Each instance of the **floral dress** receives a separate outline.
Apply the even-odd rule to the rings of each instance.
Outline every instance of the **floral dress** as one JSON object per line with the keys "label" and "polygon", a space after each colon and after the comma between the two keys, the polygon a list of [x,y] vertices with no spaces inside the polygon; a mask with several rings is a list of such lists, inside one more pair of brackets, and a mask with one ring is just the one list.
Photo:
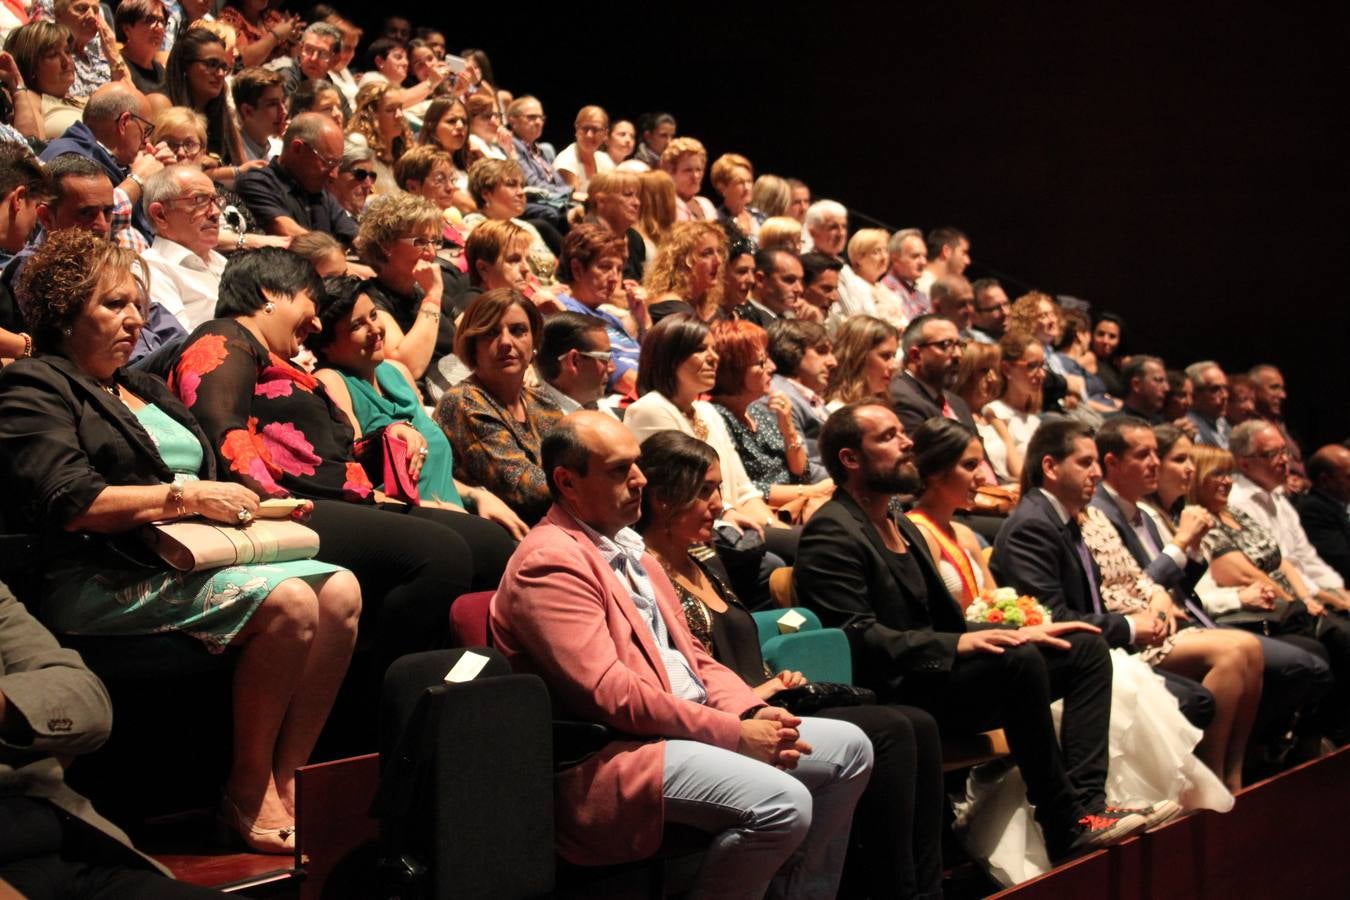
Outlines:
{"label": "floral dress", "polygon": [[265,348],[246,328],[231,319],[216,319],[199,326],[188,339],[169,377],[170,386],[193,414],[217,451],[219,469],[270,497],[297,496],[373,504],[374,487],[353,454],[354,433],[344,413],[333,404],[317,379]]}
{"label": "floral dress", "polygon": [[1270,533],[1246,513],[1230,505],[1226,511],[1238,524],[1239,528],[1233,528],[1225,523],[1220,517],[1216,517],[1216,525],[1203,538],[1202,547],[1206,559],[1211,561],[1232,552],[1240,552],[1292,596],[1296,593],[1281,568],[1282,556],[1278,543]]}
{"label": "floral dress", "polygon": [[767,409],[755,404],[748,406],[748,414],[754,423],[753,429],[732,411],[719,404],[713,404],[725,423],[751,481],[767,498],[773,485],[808,484],[809,468],[800,476],[792,475],[787,466],[785,441],[774,415]]}

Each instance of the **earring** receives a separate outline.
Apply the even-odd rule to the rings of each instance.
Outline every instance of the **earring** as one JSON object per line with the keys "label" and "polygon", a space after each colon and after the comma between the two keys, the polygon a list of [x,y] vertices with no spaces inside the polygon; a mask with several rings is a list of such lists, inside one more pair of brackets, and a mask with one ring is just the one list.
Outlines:
{"label": "earring", "polygon": [[61,330],[64,337],[71,337],[73,332],[71,328],[68,327]]}
{"label": "earring", "polygon": [[267,301],[263,307],[263,311],[267,314],[272,314],[275,310],[275,305],[272,301]]}

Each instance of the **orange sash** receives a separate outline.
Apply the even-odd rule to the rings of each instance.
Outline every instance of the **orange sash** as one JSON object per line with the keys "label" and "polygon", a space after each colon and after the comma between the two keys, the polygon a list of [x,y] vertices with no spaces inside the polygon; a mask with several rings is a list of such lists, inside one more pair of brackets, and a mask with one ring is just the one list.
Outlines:
{"label": "orange sash", "polygon": [[979,592],[978,582],[969,557],[964,549],[952,538],[943,532],[941,528],[922,512],[917,510],[912,510],[906,513],[909,518],[935,538],[941,551],[941,557],[949,562],[955,569],[963,585],[963,596],[957,598],[963,610],[971,604]]}

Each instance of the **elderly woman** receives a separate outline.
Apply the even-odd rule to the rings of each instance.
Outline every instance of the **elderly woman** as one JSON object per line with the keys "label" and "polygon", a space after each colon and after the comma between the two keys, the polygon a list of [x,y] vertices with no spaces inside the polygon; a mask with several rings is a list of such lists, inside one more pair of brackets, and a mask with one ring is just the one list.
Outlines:
{"label": "elderly woman", "polygon": [[802,227],[800,222],[788,216],[771,216],[765,220],[760,229],[759,245],[762,250],[779,249],[799,256],[802,251]]}
{"label": "elderly woman", "polygon": [[346,117],[343,104],[343,96],[339,88],[330,81],[317,79],[310,79],[301,82],[289,99],[289,115],[293,117],[305,112],[315,112],[330,116],[342,129],[346,128]]}
{"label": "elderly woman", "polygon": [[59,137],[82,116],[84,101],[70,95],[75,79],[72,35],[65,26],[51,22],[32,22],[10,32],[5,42],[5,50],[11,54],[28,90],[14,94],[15,110],[15,127],[27,137],[39,140],[52,140]]}
{"label": "elderly woman", "polygon": [[642,235],[636,228],[641,216],[641,176],[628,171],[612,170],[596,174],[590,181],[587,205],[595,217],[615,234],[625,238],[628,250],[623,273],[625,279],[637,282],[641,280],[648,261],[646,246]]}
{"label": "elderly woman", "polygon": [[462,462],[460,475],[466,484],[484,488],[502,500],[529,526],[543,517],[551,502],[540,453],[542,439],[563,416],[560,411],[524,382],[542,335],[542,318],[536,306],[516,290],[500,289],[486,292],[472,302],[464,313],[455,342],[455,353],[473,374],[447,391],[436,406],[435,418],[448,436],[456,457]]}
{"label": "elderly woman", "polygon": [[74,97],[88,97],[98,88],[112,81],[130,79],[112,30],[103,20],[98,3],[93,0],[55,0],[53,6],[54,20],[69,29],[73,37],[73,55],[76,72],[75,82],[70,92]]}
{"label": "elderly woman", "polygon": [[462,249],[464,239],[460,230],[463,222],[462,212],[472,212],[475,207],[467,192],[455,188],[457,172],[450,154],[431,145],[418,144],[405,153],[394,167],[394,178],[399,188],[429,200],[441,210],[447,227],[455,232],[446,236]]}
{"label": "elderly woman", "polygon": [[794,521],[803,522],[834,493],[834,483],[820,470],[813,471],[802,434],[798,433],[792,415],[792,404],[785,393],[770,390],[771,378],[776,369],[768,354],[768,336],[762,328],[748,321],[720,321],[712,324],[711,332],[718,359],[717,376],[711,391],[711,403],[723,420],[751,480],[771,508],[787,513]]}
{"label": "elderly woman", "polygon": [[[713,524],[722,514],[720,465],[716,452],[704,442],[672,430],[651,436],[642,446],[638,465],[648,477],[638,526],[647,548],[670,577],[692,633],[717,660],[733,670],[770,704],[781,691],[807,683],[799,672],[771,673],[765,665],[754,619],[730,586],[727,570],[705,549],[713,536]],[[866,837],[861,843],[865,850],[852,862],[857,867],[855,888],[866,886],[872,897],[937,896],[941,891],[941,750],[937,725],[927,713],[910,707],[886,705],[824,708],[814,715],[854,722],[868,734],[877,750],[871,780],[859,803],[855,824]]]}
{"label": "elderly woman", "polygon": [[670,140],[660,157],[661,170],[667,172],[675,182],[677,198],[677,221],[701,220],[712,221],[718,216],[712,202],[699,194],[702,184],[707,162],[707,153],[702,142],[690,137],[678,137]]}
{"label": "elderly woman", "polygon": [[214,450],[192,416],[158,378],[124,367],[143,322],[144,271],[135,256],[83,230],[53,231],[24,269],[18,290],[25,298],[38,356],[8,365],[0,382],[0,458],[13,501],[5,511],[8,524],[44,535],[56,560],[46,567],[40,590],[40,615],[56,632],[85,635],[148,635],[174,630],[201,641],[211,653],[239,647],[234,682],[234,749],[223,795],[223,816],[251,849],[266,853],[294,853],[294,771],[306,763],[338,690],[354,645],[362,591],[350,572],[313,559],[185,573],[172,570],[141,545],[134,533],[148,523],[195,517],[232,526],[247,525],[259,511],[259,495],[242,485],[218,481]]}
{"label": "elderly woman", "polygon": [[616,164],[600,147],[608,133],[609,121],[607,113],[600,106],[588,105],[579,110],[574,123],[575,141],[558,154],[554,162],[554,167],[574,190],[574,198],[583,201],[589,190],[589,182],[596,174],[613,169]]}
{"label": "elderly woman", "polygon": [[626,242],[603,225],[581,224],[573,228],[564,240],[562,256],[559,261],[559,277],[564,281],[558,299],[567,311],[588,315],[603,321],[610,340],[611,354],[615,369],[611,377],[611,388],[618,393],[629,393],[636,385],[640,348],[624,321],[608,305],[619,287],[626,250]]}
{"label": "elderly woman", "polygon": [[169,97],[175,106],[188,107],[205,115],[207,122],[207,150],[222,161],[237,166],[243,165],[247,160],[236,121],[229,108],[226,97],[226,77],[232,66],[223,40],[213,33],[201,28],[193,28],[178,37],[168,59],[165,78]]}
{"label": "elderly woman", "polygon": [[865,228],[855,233],[848,241],[847,250],[849,264],[844,266],[839,275],[839,300],[831,314],[836,322],[858,314],[873,316],[885,320],[902,331],[908,323],[900,297],[881,281],[889,269],[889,233],[883,229]]}
{"label": "elderly woman", "polygon": [[749,160],[740,154],[729,153],[723,155],[713,162],[710,173],[713,186],[722,199],[722,204],[717,210],[717,218],[732,237],[742,236],[757,244],[759,228],[766,216],[751,204],[754,176],[753,168]]}
{"label": "elderly woman", "polygon": [[415,379],[421,379],[440,358],[453,351],[456,332],[451,318],[444,315],[442,271],[435,254],[440,244],[443,222],[440,210],[426,198],[403,192],[373,199],[362,218],[355,246],[363,261],[377,272],[375,281],[367,286],[369,295],[375,306],[384,332],[382,341],[384,357],[407,368]]}
{"label": "elderly woman", "polygon": [[342,158],[337,171],[337,175],[330,183],[328,189],[346,212],[359,222],[379,179],[375,155],[362,135],[348,135],[344,143]]}
{"label": "elderly woman", "polygon": [[848,318],[833,336],[833,349],[837,364],[830,377],[825,396],[827,407],[831,412],[847,404],[867,399],[880,399],[887,402],[890,382],[896,371],[900,336],[899,331],[887,321],[864,315]]}
{"label": "elderly woman", "polygon": [[962,354],[953,390],[967,403],[986,451],[987,457],[1002,485],[1014,485],[1020,482],[1023,457],[1009,431],[1005,421],[985,412],[987,406],[999,398],[1003,391],[1001,368],[1002,355],[998,345],[968,341]]}
{"label": "elderly woman", "polygon": [[377,176],[375,188],[378,194],[394,193],[397,189],[392,167],[412,143],[412,134],[403,116],[403,102],[400,89],[386,82],[373,82],[359,89],[351,120],[347,127],[347,134],[360,134],[374,153]]}
{"label": "elderly woman", "polygon": [[300,19],[294,15],[283,13],[272,7],[272,0],[240,0],[238,5],[227,5],[219,13],[219,20],[235,29],[236,35],[236,47],[244,67],[258,66],[286,54],[298,39],[304,26]]}
{"label": "elderly woman", "polygon": [[122,57],[133,83],[144,94],[163,94],[165,90],[165,68],[157,57],[164,45],[167,16],[163,0],[125,0],[117,6],[114,19],[115,30],[122,43]]}
{"label": "elderly woman", "polygon": [[[326,283],[326,296],[318,316],[324,328],[309,337],[307,344],[324,366],[314,373],[352,425],[358,440],[398,422],[408,422],[423,439],[428,454],[407,458],[408,475],[415,480],[420,505],[463,514],[466,502],[473,504],[478,517],[452,516],[448,520],[470,547],[475,559],[506,558],[514,547],[508,536],[523,538],[528,528],[504,503],[485,489],[466,486],[453,478],[453,451],[445,434],[427,414],[409,369],[385,358],[382,318],[361,280],[343,276]],[[378,482],[375,487],[388,493],[391,487]]]}
{"label": "elderly woman", "polygon": [[[531,233],[532,241],[529,258],[531,271],[541,285],[549,286],[556,282],[557,259],[542,235],[540,230],[551,228],[540,220],[528,221],[521,218],[526,206],[523,171],[515,160],[495,160],[485,159],[474,163],[469,172],[469,192],[479,211],[465,216],[465,227],[471,230],[485,220],[511,221]],[[553,232],[559,246],[562,240]]]}
{"label": "elderly woman", "polygon": [[[319,559],[352,569],[365,589],[362,631],[373,636],[372,678],[361,681],[361,689],[371,689],[390,662],[404,654],[443,647],[448,641],[448,609],[455,598],[472,590],[492,589],[500,575],[500,561],[475,559],[458,533],[438,520],[443,511],[383,503],[355,455],[353,430],[320,381],[290,362],[319,325],[315,298],[324,290],[312,266],[298,255],[273,247],[233,256],[222,275],[216,319],[198,326],[168,366],[169,385],[197,419],[216,455],[219,472],[264,497],[302,497],[315,501],[310,526],[320,534]],[[425,442],[410,424],[391,424],[389,433],[405,442],[415,457]]]}
{"label": "elderly woman", "polygon": [[982,409],[982,415],[991,422],[1001,422],[1012,441],[1015,455],[1023,460],[1031,437],[1040,425],[1044,381],[1046,374],[1044,345],[1026,331],[1008,330],[998,344],[1001,357],[999,368],[1004,388],[1000,396],[987,402]]}
{"label": "elderly woman", "polygon": [[677,224],[647,269],[643,284],[650,298],[650,307],[653,323],[665,316],[680,313],[694,314],[700,321],[711,321],[719,310],[723,288],[722,270],[727,257],[727,238],[721,227],[713,222],[691,221]]}

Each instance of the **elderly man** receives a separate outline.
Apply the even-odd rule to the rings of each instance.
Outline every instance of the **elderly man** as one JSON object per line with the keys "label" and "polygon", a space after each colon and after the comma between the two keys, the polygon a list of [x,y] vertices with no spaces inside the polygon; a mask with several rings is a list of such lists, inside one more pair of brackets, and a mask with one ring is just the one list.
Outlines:
{"label": "elderly man", "polygon": [[1346,594],[1343,576],[1323,560],[1309,540],[1296,511],[1286,495],[1284,486],[1289,466],[1289,443],[1277,425],[1261,419],[1253,419],[1234,428],[1230,440],[1230,448],[1239,469],[1229,496],[1229,505],[1244,512],[1277,539],[1282,556],[1294,565],[1316,597],[1308,606],[1315,611],[1319,603],[1350,611],[1350,597]]}
{"label": "elderly man", "polygon": [[997,343],[1005,333],[1007,319],[1010,312],[1010,302],[1006,292],[996,278],[985,278],[975,281],[972,285],[975,297],[975,306],[971,333],[974,340],[983,343]]}
{"label": "elderly man", "polygon": [[1343,579],[1350,579],[1350,449],[1342,445],[1332,445],[1321,448],[1307,460],[1307,473],[1312,485],[1311,490],[1295,502],[1300,521],[1310,542],[1320,557],[1339,573]]}
{"label": "elderly man", "polygon": [[927,251],[921,231],[915,228],[898,230],[889,241],[890,269],[881,282],[900,297],[905,321],[911,321],[918,317],[935,311],[928,295],[916,286],[927,265]]}
{"label": "elderly man", "polygon": [[[328,80],[331,67],[341,54],[343,47],[343,31],[336,25],[326,21],[318,21],[308,26],[301,35],[299,44],[295,49],[292,64],[282,70],[284,97],[288,99],[304,80]],[[342,100],[344,119],[350,118],[352,109],[344,93]]]}
{"label": "elderly man", "polygon": [[525,175],[527,203],[524,219],[543,218],[563,232],[567,231],[566,214],[574,191],[554,166],[555,151],[551,145],[539,141],[545,122],[545,115],[540,101],[534,96],[526,95],[512,101],[507,111],[507,118],[516,152],[515,157]]}
{"label": "elderly man", "polygon": [[901,345],[902,365],[890,384],[889,395],[895,412],[907,430],[914,431],[928,418],[942,416],[957,420],[974,430],[975,426],[971,411],[963,399],[948,389],[959,367],[962,351],[961,340],[955,322],[943,316],[932,314],[913,320],[904,331]]}
{"label": "elderly man", "polygon": [[1302,464],[1302,450],[1297,439],[1290,430],[1284,415],[1284,404],[1287,400],[1287,392],[1283,375],[1278,368],[1269,364],[1258,364],[1247,372],[1253,386],[1254,416],[1276,425],[1287,441],[1291,461]]}
{"label": "elderly man", "polygon": [[213,183],[197,166],[176,164],[151,177],[146,186],[145,203],[155,228],[155,240],[143,256],[151,272],[150,299],[166,309],[189,331],[214,317],[220,279],[226,264],[226,258],[215,250],[220,230],[220,209]]}
{"label": "elderly man", "polygon": [[967,236],[957,228],[945,226],[930,230],[926,241],[929,257],[927,265],[917,281],[919,290],[930,292],[932,284],[939,278],[946,275],[962,275],[971,262],[970,251],[971,245]]}
{"label": "elderly man", "polygon": [[345,244],[350,244],[357,234],[357,224],[326,189],[341,163],[344,145],[342,131],[330,116],[317,113],[304,113],[292,120],[284,135],[282,152],[265,167],[241,173],[236,182],[237,191],[268,234],[293,237],[313,230],[328,232]]}
{"label": "elderly man", "polygon": [[1227,449],[1232,428],[1226,416],[1228,403],[1228,379],[1219,364],[1211,359],[1190,364],[1183,372],[1193,387],[1193,406],[1186,416],[1194,427],[1196,443]]}
{"label": "elderly man", "polygon": [[518,671],[540,675],[565,716],[598,722],[613,730],[615,739],[583,762],[557,775],[558,853],[576,864],[606,864],[640,859],[656,851],[666,823],[682,823],[713,835],[690,895],[760,899],[773,885],[773,896],[810,898],[835,896],[852,812],[871,771],[871,745],[855,725],[822,719],[800,719],[763,703],[732,671],[714,661],[687,629],[673,585],[630,526],[638,520],[645,478],[637,466],[639,444],[621,424],[599,412],[583,411],[568,416],[543,439],[542,461],[554,502],[546,518],[523,540],[509,563],[490,608],[494,642]]}
{"label": "elderly man", "polygon": [[960,337],[964,340],[975,340],[972,328],[975,305],[975,295],[971,285],[962,275],[947,275],[934,281],[931,290],[931,298],[935,313],[949,318],[956,324]]}
{"label": "elderly man", "polygon": [[605,395],[608,382],[615,369],[606,323],[598,318],[573,312],[564,312],[549,317],[546,321],[536,367],[541,379],[539,391],[566,414],[582,409],[596,409],[599,400]]}
{"label": "elderly man", "polygon": [[844,252],[848,236],[848,220],[846,207],[834,200],[818,200],[810,205],[807,211],[805,223],[807,234],[811,240],[811,249],[845,263]]}
{"label": "elderly man", "polygon": [[736,316],[765,328],[775,321],[793,317],[803,295],[803,267],[799,258],[789,251],[778,249],[761,249],[754,254],[754,289],[745,302],[735,309]]}
{"label": "elderly man", "polygon": [[[1113,816],[1104,808],[1112,669],[1107,649],[1093,626],[1073,621],[1020,629],[968,624],[943,583],[924,537],[906,517],[893,515],[890,504],[896,494],[914,492],[919,485],[909,439],[896,415],[884,405],[866,402],[846,405],[831,416],[820,435],[821,458],[840,490],[814,515],[804,529],[794,570],[795,595],[830,627],[843,628],[853,651],[855,680],[877,691],[881,701],[919,706],[934,715],[943,731],[970,732],[1002,727],[1024,779],[1051,858],[1056,861],[1079,849],[1113,843],[1146,826],[1147,817],[1130,813]],[[1057,741],[1049,706],[1064,697],[1062,743]]]}

